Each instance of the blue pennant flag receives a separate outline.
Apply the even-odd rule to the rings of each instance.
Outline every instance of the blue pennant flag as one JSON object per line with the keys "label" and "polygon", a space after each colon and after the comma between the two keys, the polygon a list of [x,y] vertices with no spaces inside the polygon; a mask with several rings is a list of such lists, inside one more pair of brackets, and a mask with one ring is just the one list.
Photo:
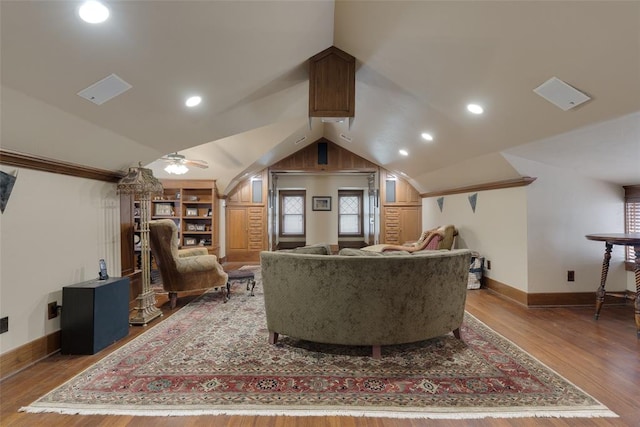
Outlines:
{"label": "blue pennant flag", "polygon": [[474,212],[475,214],[477,198],[478,194],[476,193],[473,194],[468,197],[473,213]]}

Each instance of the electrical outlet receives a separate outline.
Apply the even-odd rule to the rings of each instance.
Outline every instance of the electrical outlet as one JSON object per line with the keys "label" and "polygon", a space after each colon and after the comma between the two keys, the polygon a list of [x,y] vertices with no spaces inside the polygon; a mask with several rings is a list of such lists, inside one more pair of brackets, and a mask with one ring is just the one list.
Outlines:
{"label": "electrical outlet", "polygon": [[47,309],[48,319],[52,319],[58,317],[58,308],[57,301],[55,301],[48,304]]}
{"label": "electrical outlet", "polygon": [[491,270],[491,261],[489,260],[486,261],[487,270]]}
{"label": "electrical outlet", "polygon": [[4,317],[0,319],[0,334],[3,333],[8,332],[8,317]]}
{"label": "electrical outlet", "polygon": [[576,281],[575,280],[575,272],[573,270],[569,270],[567,273],[567,281],[572,282]]}

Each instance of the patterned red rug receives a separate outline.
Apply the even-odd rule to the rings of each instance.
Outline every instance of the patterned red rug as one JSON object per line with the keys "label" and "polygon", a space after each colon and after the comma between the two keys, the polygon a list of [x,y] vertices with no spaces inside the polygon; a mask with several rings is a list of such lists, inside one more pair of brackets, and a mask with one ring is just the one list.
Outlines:
{"label": "patterned red rug", "polygon": [[383,359],[374,360],[370,356],[370,348],[323,345],[282,337],[277,346],[268,345],[262,291],[259,281],[253,298],[239,285],[235,285],[231,300],[224,305],[221,293],[213,292],[204,295],[66,383],[21,410],[32,412],[52,412],[68,414],[190,415],[206,414],[295,415],[346,415],[414,418],[530,417],[535,416],[572,417],[617,416],[600,403],[544,366],[470,315],[466,315],[462,331],[463,340],[457,340],[451,335],[413,344],[383,347]]}

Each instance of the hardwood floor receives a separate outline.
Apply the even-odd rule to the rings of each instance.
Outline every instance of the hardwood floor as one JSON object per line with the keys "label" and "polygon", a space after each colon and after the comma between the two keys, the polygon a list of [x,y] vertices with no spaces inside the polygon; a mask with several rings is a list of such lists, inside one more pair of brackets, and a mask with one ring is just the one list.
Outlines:
{"label": "hardwood floor", "polygon": [[[636,336],[632,305],[605,305],[598,321],[593,320],[594,307],[572,307],[527,309],[487,290],[481,289],[468,292],[467,310],[496,331],[512,341],[617,413],[621,418],[523,418],[467,420],[417,420],[353,417],[274,417],[236,416],[168,417],[89,416],[46,414],[29,414],[18,412],[19,408],[27,405],[143,332],[144,327],[132,327],[128,337],[93,356],[70,356],[54,355],[0,383],[0,425],[4,427],[15,426],[99,426],[104,427],[137,426],[211,426],[215,425],[284,427],[297,426],[342,426],[353,427],[368,426],[391,427],[443,426],[640,426],[640,341]],[[185,305],[192,297],[178,299],[179,307]],[[164,305],[165,319],[172,314]]]}

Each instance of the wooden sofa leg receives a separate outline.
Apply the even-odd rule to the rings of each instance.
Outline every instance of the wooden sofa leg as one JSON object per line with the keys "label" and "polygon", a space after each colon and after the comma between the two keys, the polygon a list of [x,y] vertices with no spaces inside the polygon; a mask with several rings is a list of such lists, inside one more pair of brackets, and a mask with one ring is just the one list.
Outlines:
{"label": "wooden sofa leg", "polygon": [[372,357],[375,359],[380,359],[381,357],[381,346],[379,345],[373,345],[372,348]]}
{"label": "wooden sofa leg", "polygon": [[269,332],[269,343],[272,344],[276,344],[277,340],[278,340],[279,334],[276,332]]}
{"label": "wooden sofa leg", "polygon": [[454,337],[458,339],[461,339],[460,330],[459,328],[455,328],[457,329],[453,330]]}
{"label": "wooden sofa leg", "polygon": [[171,309],[173,309],[176,307],[177,303],[177,292],[169,292],[170,306]]}

